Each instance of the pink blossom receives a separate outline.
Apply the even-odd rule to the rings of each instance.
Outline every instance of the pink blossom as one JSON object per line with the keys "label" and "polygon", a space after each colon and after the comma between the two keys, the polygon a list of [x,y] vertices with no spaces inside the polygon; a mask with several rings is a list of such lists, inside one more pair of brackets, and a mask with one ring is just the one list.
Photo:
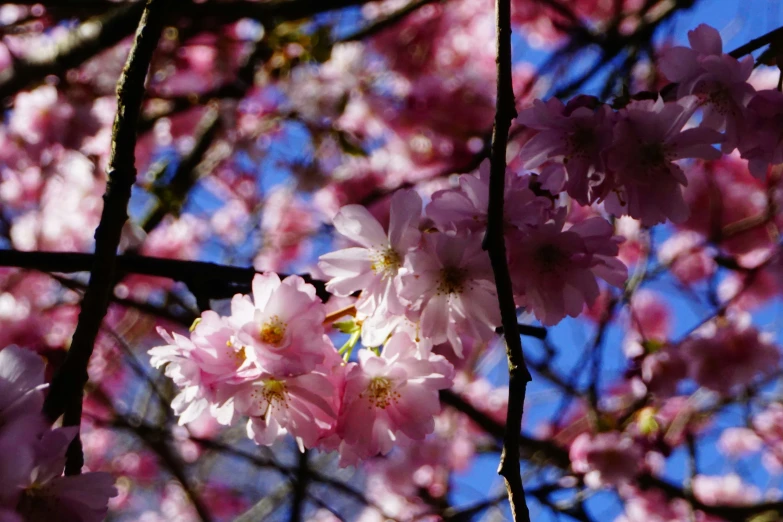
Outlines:
{"label": "pink blossom", "polygon": [[759,451],[763,445],[763,441],[752,429],[738,427],[734,428],[728,428],[723,431],[718,442],[718,446],[722,453],[734,457],[739,457],[749,453],[753,453]]}
{"label": "pink blossom", "polygon": [[68,150],[52,168],[41,195],[40,208],[27,212],[15,220],[11,228],[11,240],[15,247],[21,250],[30,251],[37,249],[55,251],[85,251],[92,245],[94,230],[98,223],[102,206],[101,197],[105,188],[105,178],[96,175],[94,163],[78,152]]}
{"label": "pink blossom", "polygon": [[754,61],[752,56],[747,56],[740,61],[722,52],[722,43],[720,35],[717,30],[702,23],[695,30],[689,31],[688,36],[692,48],[674,47],[665,50],[659,64],[662,71],[670,81],[678,83],[677,95],[681,98],[691,94],[699,97],[703,113],[701,125],[726,133],[726,138],[722,145],[723,153],[729,153],[736,147],[741,135],[746,131],[745,112],[745,108],[755,90],[747,82],[753,69]]}
{"label": "pink blossom", "polygon": [[398,273],[404,262],[409,251],[418,244],[420,235],[418,226],[422,205],[421,199],[415,191],[396,191],[391,200],[389,231],[385,232],[379,222],[361,205],[344,206],[333,220],[335,227],[340,234],[360,246],[344,249],[321,256],[319,266],[331,278],[327,283],[327,290],[341,296],[347,296],[358,290],[362,291],[356,305],[358,310],[368,315],[392,313],[397,314],[404,312],[404,306],[398,298]]}
{"label": "pink blossom", "polygon": [[[761,255],[766,254],[775,246],[766,226],[743,227],[738,225],[763,215],[771,203],[767,186],[764,182],[753,177],[748,169],[748,163],[734,155],[722,157],[719,161],[699,162],[687,169],[688,185],[684,192],[684,197],[690,210],[690,216],[683,226],[715,241],[729,254],[737,257],[737,261],[744,266],[755,266],[750,263]],[[714,209],[705,213],[706,208]]]}
{"label": "pink blossom", "polygon": [[261,225],[263,241],[263,247],[254,260],[254,267],[259,270],[283,270],[309,250],[307,238],[314,233],[318,225],[313,215],[312,208],[290,188],[275,187],[266,197],[262,208]]}
{"label": "pink blossom", "polygon": [[779,474],[783,469],[783,405],[777,402],[773,402],[766,407],[766,409],[756,415],[752,421],[752,425],[755,432],[763,441],[766,447],[764,452],[762,461],[765,467],[772,473]]}
{"label": "pink blossom", "polygon": [[158,368],[165,367],[165,373],[182,390],[172,401],[171,407],[180,418],[180,425],[196,420],[212,403],[223,403],[226,399],[226,386],[239,383],[245,378],[251,378],[261,372],[248,357],[247,347],[238,344],[234,338],[234,329],[229,326],[228,321],[212,311],[206,311],[202,315],[191,336],[185,337],[175,332],[170,335],[163,329],[158,329],[159,334],[170,344],[149,349],[151,366]]}
{"label": "pink blossom", "polygon": [[237,330],[236,337],[237,343],[243,347],[247,358],[255,364],[259,369],[278,376],[294,375],[309,371],[324,360],[325,353],[333,348],[324,334],[323,323],[325,316],[323,304],[316,295],[314,287],[298,276],[289,276],[282,281],[275,272],[255,275],[252,285],[252,301],[249,296],[237,295],[231,301],[231,315],[227,320]]}
{"label": "pink blossom", "polygon": [[634,101],[621,111],[614,129],[614,143],[607,151],[607,162],[613,176],[617,189],[606,198],[606,209],[617,215],[627,214],[642,221],[642,225],[654,225],[668,219],[676,223],[684,221],[688,215],[688,209],[683,200],[681,186],[686,185],[687,180],[681,168],[673,162],[685,158],[717,159],[721,153],[709,145],[723,140],[721,135],[712,129],[698,128],[682,130],[697,108],[697,98],[687,97],[675,102],[664,103],[662,99]]}
{"label": "pink blossom", "polygon": [[[483,232],[487,224],[487,213],[489,202],[489,163],[486,159],[480,167],[478,175],[460,175],[459,180],[459,188],[438,191],[433,194],[431,202],[427,205],[426,214],[442,231],[460,231]],[[544,212],[551,206],[551,201],[546,198],[537,196],[529,187],[531,179],[529,176],[520,176],[510,172],[506,176],[505,198],[507,203],[504,207],[504,223],[510,226],[521,227],[527,225],[534,225],[540,221]]]}
{"label": "pink blossom", "polygon": [[333,427],[336,419],[336,412],[333,406],[337,391],[331,381],[322,373],[312,371],[306,374],[290,377],[279,377],[268,374],[261,374],[256,380],[246,383],[238,389],[234,398],[236,410],[240,413],[250,417],[247,428],[249,437],[261,445],[271,445],[288,432],[297,440],[301,449],[314,447],[319,438]]}
{"label": "pink blossom", "polygon": [[11,345],[0,351],[0,449],[4,457],[0,460],[0,514],[5,507],[13,510],[23,487],[33,470],[36,458],[34,442],[45,429],[44,421],[40,413],[43,402],[43,395],[40,389],[44,379],[44,364],[42,359],[34,353]]}
{"label": "pink blossom", "polygon": [[56,509],[58,519],[67,522],[99,522],[106,516],[108,499],[117,493],[113,485],[114,479],[107,473],[91,473],[70,477],[61,477],[65,462],[65,450],[77,432],[77,428],[63,428],[47,431],[40,410],[43,403],[42,390],[44,363],[36,354],[16,347],[9,347],[0,351],[0,450],[4,455],[0,463],[0,516],[13,517],[8,512],[15,509],[20,519],[26,522],[40,522],[51,520],[51,515]]}
{"label": "pink blossom", "polygon": [[607,178],[603,157],[603,151],[612,144],[613,115],[611,109],[594,98],[578,97],[565,105],[558,99],[552,98],[546,102],[535,100],[533,106],[521,112],[519,118],[520,123],[537,131],[520,149],[520,155],[524,162],[525,168],[537,168],[547,161],[555,160],[564,164],[567,177],[563,189],[580,204],[586,205],[601,199],[612,189],[611,180]]}
{"label": "pink blossom", "polygon": [[643,360],[641,366],[641,373],[642,379],[649,391],[659,397],[669,397],[675,395],[679,382],[687,377],[687,367],[685,362],[675,349],[668,347],[664,349],[646,356]]}
{"label": "pink blossom", "polygon": [[761,497],[759,490],[754,486],[746,485],[738,475],[734,474],[730,474],[723,476],[715,476],[697,475],[693,480],[693,495],[701,502],[708,505],[725,505],[736,506],[749,505],[759,501]]}
{"label": "pink blossom", "polygon": [[661,246],[658,252],[659,261],[664,264],[670,266],[671,272],[684,283],[691,284],[704,280],[716,271],[717,266],[709,249],[705,247],[705,238],[696,232],[688,231],[682,231],[667,239]]}
{"label": "pink blossom", "polygon": [[400,296],[421,312],[421,335],[429,339],[435,344],[451,341],[458,356],[462,356],[461,342],[458,336],[458,328],[462,328],[477,339],[488,340],[494,335],[494,328],[500,324],[500,317],[488,255],[482,250],[479,236],[468,234],[454,237],[441,233],[425,234],[421,249],[411,252],[406,261],[405,273],[401,277],[401,287]]}
{"label": "pink blossom", "polygon": [[362,458],[389,453],[400,434],[417,441],[423,440],[435,428],[434,417],[441,409],[437,391],[452,386],[453,368],[442,356],[430,355],[425,359],[418,358],[415,344],[406,333],[394,334],[379,356],[368,350],[359,351],[359,363],[352,363],[347,372],[344,396],[337,431],[350,451]]}
{"label": "pink blossom", "polygon": [[760,179],[764,179],[770,164],[775,165],[783,163],[783,128],[780,124],[780,116],[783,111],[783,94],[775,89],[771,89],[758,92],[750,101],[747,108],[748,122],[748,131],[740,141],[739,146],[741,157],[748,160],[748,166],[752,175]]}
{"label": "pink blossom", "polygon": [[689,519],[692,512],[688,502],[682,499],[670,499],[661,491],[653,489],[643,491],[631,486],[625,486],[620,489],[625,509],[624,515],[614,521],[617,522],[681,522]]}
{"label": "pink blossom", "polygon": [[108,499],[116,495],[118,490],[114,487],[114,479],[109,473],[93,472],[72,476],[60,476],[65,464],[65,451],[76,433],[76,428],[62,428],[46,433],[40,442],[36,465],[20,497],[17,510],[26,522],[49,522],[53,512],[57,513],[58,520],[65,522],[101,522],[105,518],[108,508]]}
{"label": "pink blossom", "polygon": [[700,385],[723,394],[728,394],[740,387],[749,385],[757,376],[770,374],[778,367],[780,356],[778,349],[771,341],[771,337],[760,333],[750,325],[749,316],[709,323],[685,340],[680,346],[680,351],[687,364],[689,375]]}
{"label": "pink blossom", "polygon": [[572,469],[576,472],[584,475],[585,482],[590,488],[597,489],[607,485],[616,485],[630,482],[640,470],[640,465],[643,455],[643,451],[630,437],[615,431],[595,434],[583,433],[572,442],[569,452]]}
{"label": "pink blossom", "polygon": [[519,232],[509,247],[510,268],[515,293],[520,301],[545,325],[554,325],[567,315],[575,317],[581,313],[585,304],[591,304],[598,298],[600,291],[596,277],[600,278],[614,286],[621,287],[627,278],[627,270],[624,264],[617,259],[619,238],[612,238],[613,227],[603,218],[591,218],[563,231],[564,221],[560,218]]}
{"label": "pink blossom", "polygon": [[32,91],[19,93],[15,98],[14,109],[11,113],[8,129],[29,144],[34,146],[41,145],[43,141],[63,142],[67,131],[67,126],[74,112],[73,107],[60,97],[56,87],[49,85],[44,85]]}
{"label": "pink blossom", "polygon": [[645,344],[651,341],[660,345],[668,339],[671,332],[671,312],[670,308],[660,295],[647,289],[641,289],[632,296],[629,312],[629,323],[623,347],[626,357],[633,358],[645,354],[648,350]]}

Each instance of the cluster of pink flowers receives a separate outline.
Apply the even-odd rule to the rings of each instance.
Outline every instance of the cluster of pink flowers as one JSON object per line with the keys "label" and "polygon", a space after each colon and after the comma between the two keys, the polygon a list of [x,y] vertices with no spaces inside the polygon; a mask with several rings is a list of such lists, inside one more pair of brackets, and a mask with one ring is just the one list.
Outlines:
{"label": "cluster of pink flowers", "polygon": [[101,522],[107,514],[109,499],[117,494],[111,474],[100,472],[92,472],[74,476],[62,476],[65,460],[65,451],[77,432],[77,428],[50,428],[40,412],[43,405],[44,363],[39,356],[30,351],[12,345],[0,351],[0,450],[3,456],[0,460],[0,520],[7,522],[41,522],[50,520],[55,512],[57,519],[68,522]]}
{"label": "cluster of pink flowers", "polygon": [[454,369],[443,357],[431,353],[426,345],[414,341],[407,333],[401,332],[390,338],[381,351],[360,350],[357,362],[345,363],[324,330],[326,312],[313,287],[296,275],[281,280],[274,272],[255,276],[252,296],[236,295],[231,302],[231,316],[223,317],[212,311],[204,312],[188,337],[159,330],[169,344],[151,349],[152,365],[163,368],[182,390],[171,404],[183,424],[191,421],[207,410],[222,424],[231,424],[242,415],[248,417],[248,436],[261,445],[271,445],[288,433],[295,438],[300,448],[339,449],[343,465],[355,464],[357,460],[388,453],[396,440],[421,440],[434,429],[434,415],[440,411],[438,390],[451,387]]}
{"label": "cluster of pink flowers", "polygon": [[[660,61],[660,68],[670,81],[677,82],[676,100],[666,102],[663,98],[634,100],[618,111],[592,97],[580,96],[565,104],[555,99],[544,102],[538,100],[520,114],[519,122],[535,131],[519,152],[527,168],[539,168],[548,188],[565,191],[580,204],[603,202],[606,210],[615,215],[628,215],[640,220],[643,225],[652,225],[669,220],[676,223],[685,222],[689,215],[682,188],[689,183],[677,161],[690,158],[716,160],[722,153],[711,146],[719,143],[724,154],[738,149],[741,157],[748,160],[751,173],[758,178],[765,178],[769,166],[783,162],[780,136],[783,132],[777,116],[783,109],[783,96],[776,90],[755,90],[748,81],[753,68],[753,58],[749,56],[740,61],[722,52],[722,43],[718,31],[708,26],[703,25],[688,33],[692,48],[676,47],[666,50]],[[689,126],[689,121],[700,110],[699,126]]]}
{"label": "cluster of pink flowers", "polygon": [[[187,337],[160,331],[169,344],[151,349],[152,364],[164,370],[182,390],[172,404],[182,423],[193,421],[206,410],[225,425],[242,416],[249,417],[248,433],[258,444],[270,445],[287,433],[294,437],[301,448],[339,449],[343,464],[389,452],[401,440],[421,440],[434,429],[434,416],[441,410],[437,391],[452,386],[453,364],[431,350],[446,344],[457,361],[478,343],[491,341],[501,320],[489,259],[480,244],[487,218],[489,172],[486,162],[477,175],[460,176],[458,187],[435,192],[426,208],[415,190],[398,191],[391,198],[387,228],[359,204],[344,206],[332,220],[336,229],[353,246],[321,256],[320,268],[328,278],[326,290],[353,303],[357,318],[336,325],[352,337],[342,351],[347,361],[360,338],[363,345],[355,362],[344,363],[325,330],[326,312],[313,287],[294,275],[281,281],[273,272],[255,276],[252,296],[234,296],[229,317],[206,311]],[[619,239],[613,237],[613,227],[601,216],[566,225],[566,209],[556,207],[551,198],[537,195],[531,186],[534,177],[509,175],[506,191],[508,206],[506,227],[516,300],[547,324],[554,324],[567,315],[576,316],[599,296],[599,278],[619,288],[627,276],[625,265],[617,259]]]}
{"label": "cluster of pink flowers", "polygon": [[[356,246],[322,256],[320,267],[329,278],[327,289],[336,295],[347,296],[360,290],[356,308],[363,317],[362,340],[371,347],[396,330],[415,330],[417,336],[436,345],[449,341],[457,355],[462,356],[463,335],[479,341],[490,341],[499,322],[499,311],[489,259],[480,246],[487,218],[489,173],[486,161],[477,175],[461,175],[458,187],[435,192],[421,217],[422,199],[413,191],[399,191],[391,199],[388,234],[365,208],[355,205],[344,206],[334,220],[337,231]],[[567,315],[576,316],[599,296],[598,278],[618,287],[622,286],[627,276],[626,266],[617,259],[619,238],[613,238],[613,227],[601,217],[594,217],[566,227],[566,209],[555,207],[551,199],[536,194],[531,186],[535,177],[509,173],[506,187],[507,211],[504,217],[509,248],[508,256],[516,300],[545,324],[555,324]]]}

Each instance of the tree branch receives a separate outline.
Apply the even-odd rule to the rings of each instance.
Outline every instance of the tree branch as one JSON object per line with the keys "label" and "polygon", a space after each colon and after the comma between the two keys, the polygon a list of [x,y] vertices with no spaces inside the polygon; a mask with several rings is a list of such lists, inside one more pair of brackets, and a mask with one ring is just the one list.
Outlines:
{"label": "tree branch", "polygon": [[525,364],[506,254],[504,231],[504,203],[507,141],[511,122],[516,116],[511,67],[512,62],[511,49],[510,0],[496,0],[497,44],[497,102],[491,146],[488,221],[483,247],[488,251],[494,275],[505,338],[509,370],[509,395],[506,426],[498,473],[504,477],[514,521],[529,521],[530,517],[525,498],[524,488],[520,472],[520,453],[519,448],[522,417],[527,383],[531,381],[531,375]]}
{"label": "tree branch", "polygon": [[[257,272],[253,267],[238,267],[206,262],[180,260],[124,254],[116,256],[116,268],[118,273],[132,273],[166,278],[186,284],[194,294],[214,299],[231,297],[237,293],[249,293],[251,281]],[[64,252],[25,252],[13,250],[0,250],[0,266],[32,269],[44,272],[68,273],[89,271],[94,262],[95,254]],[[301,274],[304,280],[315,287],[317,295],[325,302],[331,295],[325,290],[325,282],[313,278],[308,274]],[[286,274],[279,274],[283,279]]]}
{"label": "tree branch", "polygon": [[299,459],[296,473],[293,479],[292,489],[293,489],[290,514],[289,515],[289,522],[301,522],[303,519],[307,489],[310,478],[310,473],[308,459],[309,455],[307,449],[299,454]]}
{"label": "tree branch", "polygon": [[[149,0],[144,9],[133,46],[118,85],[118,111],[114,123],[108,179],[101,219],[95,233],[95,250],[89,283],[83,299],[78,322],[70,348],[63,364],[54,376],[44,406],[44,413],[52,421],[63,415],[63,426],[80,426],[83,389],[88,379],[87,367],[103,318],[106,314],[115,278],[116,253],[123,227],[127,219],[127,207],[135,177],[134,156],[137,122],[144,91],[144,85],[149,65],[163,27],[166,0]],[[67,452],[66,474],[79,474],[84,463],[80,439],[77,435]]]}
{"label": "tree branch", "polygon": [[[387,28],[391,27],[405,19],[406,17],[425,5],[435,2],[436,0],[414,0],[398,10],[374,20],[369,24],[337,40],[340,42],[358,41],[378,33]],[[443,2],[445,0],[437,0]]]}

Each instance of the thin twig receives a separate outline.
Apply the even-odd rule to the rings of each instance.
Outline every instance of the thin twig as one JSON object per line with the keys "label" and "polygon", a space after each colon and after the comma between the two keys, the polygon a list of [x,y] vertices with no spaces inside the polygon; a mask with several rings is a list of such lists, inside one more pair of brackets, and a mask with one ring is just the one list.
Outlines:
{"label": "thin twig", "polygon": [[[144,91],[144,84],[151,59],[163,27],[166,0],[149,0],[143,12],[129,57],[118,84],[118,110],[114,125],[107,187],[101,219],[95,233],[95,251],[89,284],[84,296],[77,326],[66,358],[54,377],[44,405],[44,412],[52,422],[62,415],[64,426],[80,426],[83,389],[88,379],[87,367],[103,318],[107,311],[115,276],[116,254],[123,226],[127,220],[127,207],[135,177],[136,126]],[[84,463],[80,439],[77,435],[67,452],[66,474],[79,474]]]}
{"label": "thin twig", "polygon": [[362,40],[396,24],[420,8],[428,4],[432,3],[437,0],[414,0],[398,10],[384,16],[377,18],[367,25],[337,40],[340,42],[346,42]]}
{"label": "thin twig", "polygon": [[527,383],[532,379],[524,359],[506,253],[504,230],[504,203],[507,141],[511,122],[517,115],[512,84],[511,29],[510,19],[511,15],[510,0],[496,0],[497,44],[497,102],[491,146],[488,221],[484,245],[489,255],[495,280],[506,344],[509,370],[509,395],[506,428],[498,473],[504,477],[514,521],[529,521],[530,517],[526,501],[520,470],[520,454],[519,447],[522,418]]}

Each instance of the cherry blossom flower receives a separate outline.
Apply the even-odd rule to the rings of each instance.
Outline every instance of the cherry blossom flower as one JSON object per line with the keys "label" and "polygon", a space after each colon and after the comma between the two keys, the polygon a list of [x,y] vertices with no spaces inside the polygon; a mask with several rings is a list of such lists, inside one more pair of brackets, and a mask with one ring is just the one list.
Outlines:
{"label": "cherry blossom flower", "polygon": [[409,250],[417,245],[420,237],[418,226],[422,205],[421,198],[413,191],[399,191],[392,197],[388,235],[378,221],[363,207],[358,205],[349,205],[342,208],[333,221],[336,229],[342,235],[361,246],[344,249],[321,256],[319,266],[331,278],[327,283],[327,290],[341,296],[347,296],[358,290],[362,291],[356,305],[357,309],[368,315],[390,313],[399,314],[405,310],[398,297],[397,277]]}
{"label": "cherry blossom flower", "polygon": [[660,346],[667,340],[671,332],[672,315],[670,308],[664,300],[661,295],[646,289],[641,289],[633,294],[629,311],[629,325],[623,345],[623,350],[626,356],[630,358],[638,357],[649,351],[645,345],[651,342]]}
{"label": "cherry blossom flower", "polygon": [[173,399],[171,406],[179,417],[180,424],[185,424],[196,419],[213,403],[224,402],[227,397],[222,397],[225,385],[241,383],[243,377],[259,375],[260,371],[248,360],[246,347],[236,344],[234,332],[226,320],[213,311],[206,311],[202,315],[191,336],[185,337],[175,332],[168,334],[163,328],[157,331],[169,344],[149,349],[151,366],[158,368],[165,367],[165,373],[182,391]]}
{"label": "cherry blossom flower", "polygon": [[51,85],[45,85],[28,92],[19,93],[15,98],[14,109],[11,114],[11,118],[8,124],[8,129],[31,145],[45,145],[45,141],[63,142],[67,132],[68,124],[74,113],[73,107],[58,95],[57,88]]}
{"label": "cherry blossom flower", "polygon": [[624,503],[625,513],[614,522],[679,522],[688,519],[693,513],[687,501],[680,499],[669,500],[663,492],[654,489],[643,491],[627,486],[621,489]]}
{"label": "cherry blossom flower", "polygon": [[701,125],[720,131],[725,131],[725,138],[722,147],[724,153],[729,153],[736,147],[742,133],[746,130],[745,109],[755,91],[747,82],[753,69],[754,61],[752,56],[747,56],[740,61],[722,52],[722,40],[717,30],[702,23],[695,29],[687,33],[692,48],[674,47],[665,50],[659,62],[659,67],[669,80],[678,84],[677,92],[679,99],[689,95],[698,95],[703,113]]}
{"label": "cherry blossom flower", "polygon": [[271,445],[288,432],[297,440],[301,450],[314,447],[319,438],[334,426],[337,413],[334,409],[333,404],[337,391],[333,383],[322,373],[312,371],[306,374],[289,377],[279,377],[264,373],[257,379],[243,385],[235,393],[234,400],[237,411],[250,417],[247,428],[249,437],[261,445]]}
{"label": "cherry blossom flower", "polygon": [[406,271],[401,277],[400,296],[421,312],[420,324],[421,335],[429,339],[435,344],[451,342],[458,356],[462,356],[461,342],[458,335],[458,327],[470,333],[474,338],[486,340],[494,336],[494,328],[500,324],[500,315],[488,255],[482,250],[479,236],[469,234],[455,238],[442,233],[431,233],[424,236],[421,249],[411,252],[406,261]]}
{"label": "cherry blossom flower", "polygon": [[613,286],[622,287],[627,277],[627,268],[617,258],[619,238],[612,238],[613,227],[603,218],[592,218],[563,230],[564,220],[560,218],[519,232],[509,247],[510,267],[514,290],[519,299],[544,325],[554,325],[567,315],[575,317],[581,313],[585,304],[591,305],[600,295],[597,276]]}
{"label": "cherry blossom flower", "polygon": [[708,323],[680,344],[680,351],[687,364],[689,376],[702,386],[723,394],[728,394],[739,387],[748,385],[758,376],[773,373],[780,363],[780,354],[778,349],[771,341],[771,336],[760,333],[750,325],[750,318],[746,313],[737,317]]}
{"label": "cherry blossom flower", "polygon": [[709,248],[705,247],[705,238],[696,232],[688,231],[682,231],[667,239],[661,246],[658,252],[659,262],[670,266],[671,272],[684,283],[691,284],[704,280],[715,272],[717,267]]}
{"label": "cherry blossom flower", "polygon": [[673,162],[685,158],[717,159],[721,154],[709,144],[722,141],[722,136],[714,130],[705,128],[682,129],[696,110],[698,101],[696,97],[686,97],[674,102],[665,103],[662,99],[634,101],[621,111],[614,129],[614,143],[607,150],[607,164],[613,175],[616,190],[607,197],[605,205],[607,210],[617,215],[627,214],[642,221],[642,225],[653,225],[668,219],[676,223],[684,221],[688,216],[688,209],[683,200],[681,186],[686,185],[687,180],[681,168]]}
{"label": "cherry blossom flower", "polygon": [[738,506],[747,505],[757,502],[761,499],[761,495],[757,487],[744,484],[741,478],[735,474],[729,474],[724,476],[715,476],[697,475],[693,480],[693,494],[699,501],[709,505],[725,505]]}
{"label": "cherry blossom flower", "polygon": [[721,434],[718,443],[718,448],[725,454],[734,457],[739,457],[749,453],[757,452],[762,448],[763,440],[758,436],[754,430],[748,428],[738,427],[736,428],[727,428]]}
{"label": "cherry blossom flower", "polygon": [[613,115],[611,109],[594,98],[586,97],[577,97],[566,105],[556,98],[552,98],[546,102],[535,100],[533,106],[521,112],[519,118],[520,123],[538,132],[524,144],[520,151],[525,168],[536,168],[550,160],[556,160],[563,163],[568,177],[563,186],[569,195],[583,206],[604,198],[612,187],[611,180],[607,177],[602,152],[612,144],[613,126]]}
{"label": "cherry blossom flower", "polygon": [[[460,175],[459,180],[459,190],[452,189],[436,191],[426,209],[426,215],[443,231],[460,231],[483,232],[487,224],[487,213],[489,205],[489,178],[490,170],[489,161],[485,160],[480,167],[478,175]],[[506,176],[505,198],[508,204],[504,206],[504,222],[508,226],[521,227],[527,225],[534,225],[540,221],[545,212],[551,205],[551,201],[546,198],[538,196],[529,188],[531,178],[527,176],[520,176],[510,172]]]}
{"label": "cherry blossom flower", "polygon": [[118,490],[114,487],[114,479],[109,473],[93,472],[72,476],[61,476],[65,463],[65,454],[67,447],[77,432],[76,428],[59,428],[44,435],[39,444],[36,466],[29,477],[30,483],[25,485],[17,506],[17,510],[25,522],[43,522],[51,520],[52,514],[56,512],[58,520],[66,522],[101,522],[106,516],[108,509],[108,499],[116,495]]}
{"label": "cherry blossom flower", "polygon": [[749,131],[745,134],[739,144],[741,157],[748,160],[748,166],[752,175],[760,179],[765,179],[770,164],[777,165],[783,162],[783,128],[780,124],[780,115],[783,111],[783,94],[774,88],[758,92],[749,102],[747,107],[748,127]]}
{"label": "cherry blossom flower", "polygon": [[686,378],[688,374],[686,363],[676,350],[670,347],[664,349],[648,355],[643,360],[641,364],[641,377],[646,386],[647,390],[659,397],[670,397],[675,395],[679,382]]}
{"label": "cherry blossom flower", "polygon": [[275,272],[255,275],[252,285],[252,301],[249,296],[237,295],[231,300],[231,315],[227,320],[237,330],[235,344],[244,348],[244,355],[260,369],[279,376],[300,374],[312,369],[324,360],[325,353],[332,348],[323,328],[325,313],[323,305],[316,295],[315,288],[298,276],[289,276],[282,281]]}
{"label": "cherry blossom flower", "polygon": [[40,357],[29,351],[12,346],[0,351],[0,451],[4,452],[0,464],[0,516],[4,520],[17,520],[27,522],[42,522],[51,519],[53,511],[57,513],[58,520],[69,522],[100,522],[108,511],[108,499],[117,494],[112,476],[107,473],[86,473],[82,475],[61,477],[65,462],[65,451],[79,429],[73,428],[48,429],[40,412],[43,403],[44,363]]}
{"label": "cherry blossom flower", "polygon": [[406,333],[394,334],[379,356],[368,350],[359,351],[359,363],[352,363],[347,372],[343,404],[339,420],[338,433],[351,450],[362,458],[390,452],[400,433],[413,440],[422,440],[435,429],[434,416],[441,410],[437,391],[452,386],[453,368],[442,356],[431,355],[425,359],[418,358],[415,344]]}
{"label": "cherry blossom flower", "polygon": [[607,485],[616,485],[630,482],[640,470],[640,462],[643,456],[643,450],[629,437],[616,431],[594,434],[582,433],[571,444],[569,452],[572,468],[575,472],[584,474],[585,483],[594,490]]}

